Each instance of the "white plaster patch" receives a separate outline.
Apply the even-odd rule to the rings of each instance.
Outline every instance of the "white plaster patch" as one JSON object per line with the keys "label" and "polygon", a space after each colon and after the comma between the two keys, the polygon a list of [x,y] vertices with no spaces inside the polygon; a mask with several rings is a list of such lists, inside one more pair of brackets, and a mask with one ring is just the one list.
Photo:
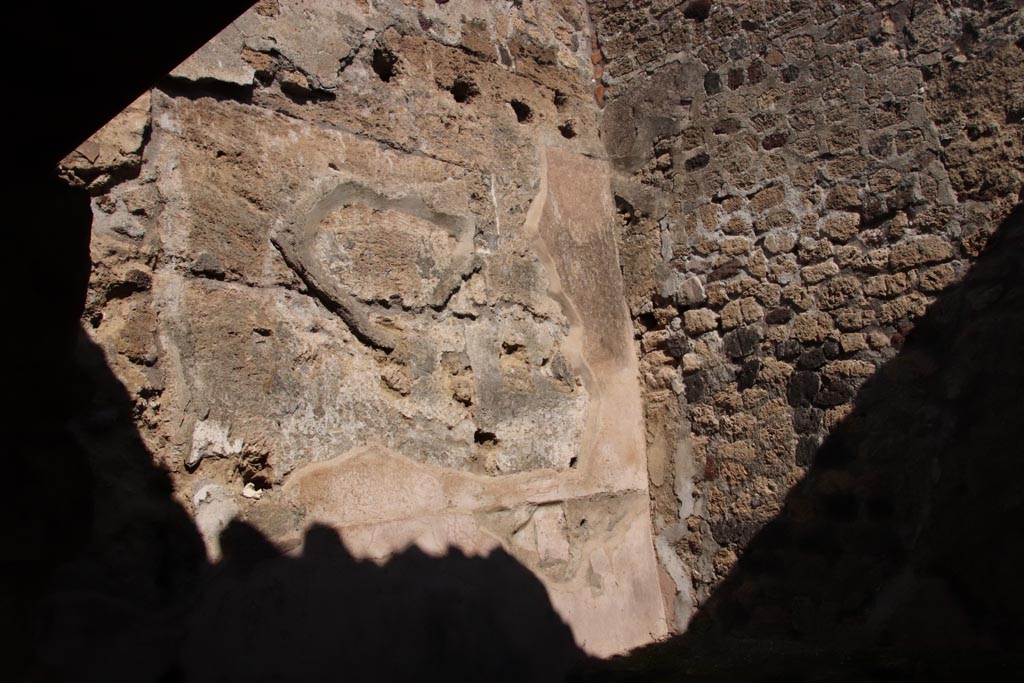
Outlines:
{"label": "white plaster patch", "polygon": [[240,454],[244,443],[241,438],[235,439],[230,439],[230,427],[211,420],[202,420],[195,423],[192,435],[192,445],[189,456],[186,461],[186,466],[193,467],[199,463],[203,458],[212,456],[219,457],[227,457]]}

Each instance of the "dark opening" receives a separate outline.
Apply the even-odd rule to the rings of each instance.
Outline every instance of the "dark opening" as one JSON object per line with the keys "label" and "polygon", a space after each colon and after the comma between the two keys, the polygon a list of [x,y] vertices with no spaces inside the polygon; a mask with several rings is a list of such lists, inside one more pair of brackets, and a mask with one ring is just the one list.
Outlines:
{"label": "dark opening", "polygon": [[244,484],[252,484],[258,489],[269,489],[273,488],[272,473],[268,466],[266,453],[246,453],[238,463],[236,468]]}
{"label": "dark opening", "polygon": [[495,444],[499,441],[495,433],[477,429],[474,434],[474,442],[481,445],[490,444]]}
{"label": "dark opening", "polygon": [[684,9],[684,17],[702,22],[709,16],[712,3],[711,0],[692,0]]}
{"label": "dark opening", "polygon": [[398,57],[389,50],[382,48],[375,48],[372,55],[371,66],[374,71],[383,82],[390,82],[396,73],[395,67],[398,61]]}
{"label": "dark opening", "polygon": [[571,121],[570,121],[558,126],[558,128],[562,136],[567,139],[573,139],[577,134]]}
{"label": "dark opening", "polygon": [[511,100],[510,104],[516,115],[518,123],[526,123],[532,121],[532,109],[525,103],[518,100]]}
{"label": "dark opening", "polygon": [[502,342],[502,351],[503,355],[511,355],[515,353],[524,349],[523,345],[513,342]]}
{"label": "dark opening", "polygon": [[466,103],[480,92],[475,83],[467,79],[461,78],[457,78],[449,89],[455,101],[461,103]]}
{"label": "dark opening", "polygon": [[642,313],[636,318],[640,325],[644,327],[646,331],[654,330],[659,328],[656,317],[653,313],[647,312],[649,313]]}
{"label": "dark opening", "polygon": [[614,200],[617,213],[623,221],[625,225],[633,225],[639,222],[640,215],[636,208],[629,201],[618,195],[614,195]]}

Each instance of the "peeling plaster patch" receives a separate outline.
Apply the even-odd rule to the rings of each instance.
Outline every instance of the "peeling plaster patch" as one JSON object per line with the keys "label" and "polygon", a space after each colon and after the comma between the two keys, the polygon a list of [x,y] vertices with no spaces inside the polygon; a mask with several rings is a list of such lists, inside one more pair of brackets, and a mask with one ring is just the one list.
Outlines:
{"label": "peeling plaster patch", "polygon": [[204,457],[228,457],[241,454],[243,446],[243,440],[239,438],[230,439],[230,427],[221,424],[213,420],[202,420],[195,423],[192,435],[192,445],[189,457],[185,460],[186,467],[195,468]]}

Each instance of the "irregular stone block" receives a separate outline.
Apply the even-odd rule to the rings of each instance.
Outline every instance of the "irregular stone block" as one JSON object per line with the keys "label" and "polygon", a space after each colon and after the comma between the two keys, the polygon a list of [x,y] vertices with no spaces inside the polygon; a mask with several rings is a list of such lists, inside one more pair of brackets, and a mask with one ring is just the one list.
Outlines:
{"label": "irregular stone block", "polygon": [[923,235],[892,246],[890,252],[889,263],[892,268],[898,270],[903,270],[919,265],[938,262],[950,259],[953,255],[953,249],[949,241],[938,235]]}
{"label": "irregular stone block", "polygon": [[716,329],[718,325],[718,314],[707,308],[685,311],[683,315],[683,322],[685,331],[692,336],[697,336],[706,332]]}

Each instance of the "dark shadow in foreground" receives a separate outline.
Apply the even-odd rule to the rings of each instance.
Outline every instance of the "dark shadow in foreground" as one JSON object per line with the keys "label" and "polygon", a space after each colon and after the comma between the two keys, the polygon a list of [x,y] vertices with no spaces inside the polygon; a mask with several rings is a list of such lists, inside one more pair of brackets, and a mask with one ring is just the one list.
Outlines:
{"label": "dark shadow in foreground", "polygon": [[562,681],[581,658],[569,628],[554,611],[544,587],[534,575],[501,549],[485,557],[468,557],[453,549],[444,557],[430,557],[412,546],[382,565],[352,558],[333,529],[316,525],[307,531],[301,555],[285,556],[255,529],[236,520],[221,533],[222,560],[208,564],[201,539],[188,513],[172,500],[169,476],[154,466],[131,421],[129,397],[107,368],[100,350],[82,334],[78,351],[95,382],[88,410],[46,455],[73,462],[81,475],[77,514],[66,521],[44,513],[61,508],[46,490],[55,483],[63,496],[62,473],[36,480],[31,496],[44,528],[35,528],[37,549],[55,536],[45,525],[72,527],[71,558],[57,563],[25,612],[32,634],[24,644],[31,653],[26,680],[113,681],[276,681],[281,680],[410,681],[433,680]]}
{"label": "dark shadow in foreground", "polygon": [[[27,258],[15,273],[29,284],[14,307],[9,382],[20,402],[7,415],[3,436],[9,468],[0,628],[6,671],[14,681],[371,680],[563,680],[581,656],[536,578],[507,555],[431,558],[410,550],[383,566],[352,559],[331,530],[311,528],[301,557],[280,556],[255,530],[237,523],[224,531],[225,561],[211,566],[191,517],[173,498],[169,476],[155,466],[134,425],[133,402],[108,368],[102,353],[78,328],[88,263],[87,237],[25,254],[48,254],[48,279],[32,278],[39,265]],[[823,444],[805,480],[791,491],[781,515],[763,529],[681,638],[590,668],[583,679],[724,681],[1005,680],[1020,672],[1024,594],[1017,581],[1024,547],[1024,459],[1024,209],[1018,209],[998,231],[963,282],[942,294],[909,334],[900,353],[860,389],[853,412]],[[41,206],[72,227],[88,220],[88,207],[55,190],[22,200],[27,223]]]}
{"label": "dark shadow in foreground", "polygon": [[360,680],[405,681],[433,680],[562,681],[578,657],[571,632],[552,609],[544,587],[528,570],[500,549],[485,557],[467,557],[453,549],[443,558],[429,557],[414,547],[394,557],[382,566],[350,557],[333,529],[315,526],[307,532],[303,557],[266,560],[273,552],[252,528],[237,524],[227,528],[222,537],[227,556],[203,591],[198,608],[190,617],[182,660],[187,680]]}
{"label": "dark shadow in foreground", "polygon": [[755,536],[737,564],[694,618],[686,635],[595,667],[587,680],[836,680],[1002,680],[1015,678],[1024,662],[1024,590],[1019,577],[1024,564],[1024,306],[1024,204],[1002,224],[963,281],[942,293],[908,333],[900,352],[861,387],[852,411],[822,444],[804,480],[791,490],[779,515]]}
{"label": "dark shadow in foreground", "polygon": [[22,326],[12,337],[10,387],[21,400],[2,430],[11,487],[4,523],[3,587],[0,591],[0,652],[7,681],[421,681],[425,680],[560,681],[583,659],[569,629],[554,610],[539,579],[500,549],[486,557],[467,557],[456,551],[433,558],[412,547],[381,565],[352,558],[332,528],[309,528],[301,555],[283,555],[252,527],[234,521],[220,535],[223,560],[211,565],[193,519],[175,499],[169,474],[156,466],[135,425],[137,406],[111,371],[102,352],[79,327],[88,267],[89,206],[85,197],[55,182],[35,186],[36,195],[24,197],[25,222],[41,220],[33,212],[48,206],[47,221],[76,237],[50,250],[52,277],[19,299]]}

